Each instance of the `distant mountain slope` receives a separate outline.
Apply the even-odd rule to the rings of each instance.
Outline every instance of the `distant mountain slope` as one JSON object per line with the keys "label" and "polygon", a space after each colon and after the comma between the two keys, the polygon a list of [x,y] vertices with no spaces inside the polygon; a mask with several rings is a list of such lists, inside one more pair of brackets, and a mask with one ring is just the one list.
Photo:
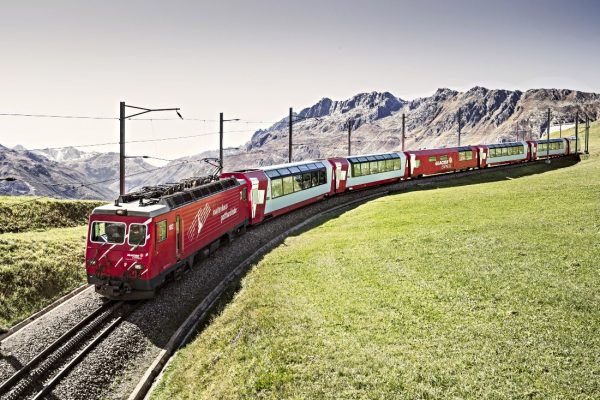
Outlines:
{"label": "distant mountain slope", "polygon": [[[118,153],[87,153],[81,154],[77,157],[70,157],[71,161],[58,162],[39,154],[39,152],[10,149],[0,145],[0,177],[14,177],[16,181],[0,181],[0,194],[17,195],[34,195],[78,199],[113,199],[118,192]],[[128,175],[156,168],[140,159],[128,159],[126,163]],[[127,182],[133,186],[140,182],[140,177],[131,177]],[[99,181],[109,181],[105,183],[89,185]],[[66,154],[76,154],[72,152]]]}
{"label": "distant mountain slope", "polygon": [[[360,93],[346,100],[336,101],[324,98],[294,115],[299,121],[293,124],[293,160],[322,158],[347,154],[347,126],[352,126],[352,154],[360,154],[401,150],[402,113],[406,115],[406,149],[414,149],[453,146],[457,145],[457,112],[461,109],[463,123],[461,145],[499,142],[527,138],[538,138],[547,127],[547,108],[552,110],[553,123],[571,123],[576,112],[595,120],[600,116],[600,94],[563,89],[534,89],[523,92],[498,89],[492,90],[477,86],[463,93],[446,88],[438,89],[432,96],[406,101],[388,92]],[[27,152],[21,147],[12,150],[0,146],[0,173],[18,174],[24,180],[13,182],[0,182],[0,194],[40,194],[71,198],[93,198],[114,199],[118,194],[118,171],[119,161],[117,153],[88,153],[72,148]],[[266,129],[258,130],[247,144],[239,149],[228,149],[225,153],[225,171],[288,162],[288,116]],[[217,157],[218,152],[214,150],[172,161],[159,170],[140,159],[128,159],[126,165],[128,177],[126,181],[128,189],[177,181],[183,178],[205,174],[211,168],[206,164],[192,161],[208,157]],[[103,181],[110,180],[105,184],[88,187],[47,186],[52,183]],[[35,179],[44,180],[44,184],[35,183]]]}
{"label": "distant mountain slope", "polygon": [[[457,144],[457,112],[461,108],[463,125],[461,144],[494,143],[504,141],[516,140],[518,131],[519,137],[538,138],[547,126],[547,109],[551,108],[554,122],[572,122],[576,111],[595,120],[600,116],[600,95],[570,90],[548,89],[537,89],[525,91],[491,90],[481,87],[475,87],[463,93],[448,89],[438,89],[432,96],[408,101],[397,98],[387,92],[362,93],[344,101],[336,101],[326,98],[298,113],[296,117],[319,117],[294,123],[294,159],[325,157],[347,153],[347,124],[352,124],[352,146],[354,154],[399,150],[401,145],[402,114],[406,114],[406,149],[453,146]],[[230,160],[230,165],[241,167],[239,160],[247,160],[247,153],[255,154],[255,165],[283,162],[287,159],[288,121],[287,117],[265,130],[257,131],[242,152]]]}

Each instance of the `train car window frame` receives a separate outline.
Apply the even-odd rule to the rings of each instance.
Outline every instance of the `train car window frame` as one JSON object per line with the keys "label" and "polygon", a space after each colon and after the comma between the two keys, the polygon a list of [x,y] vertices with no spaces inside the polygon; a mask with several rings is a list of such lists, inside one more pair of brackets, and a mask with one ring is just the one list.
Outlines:
{"label": "train car window frame", "polygon": [[448,155],[441,155],[440,157],[440,161],[447,161],[448,159]]}
{"label": "train car window frame", "polygon": [[156,239],[157,243],[160,243],[166,240],[168,236],[167,227],[167,220],[165,219],[160,221],[156,222],[155,226],[156,228]]}
{"label": "train car window frame", "polygon": [[290,175],[283,178],[282,180],[283,196],[294,193],[293,180],[293,176]]}
{"label": "train car window frame", "polygon": [[435,163],[437,161],[437,157],[435,156],[429,156],[428,161],[431,163]]}
{"label": "train car window frame", "polygon": [[[145,224],[131,223],[129,226],[128,243],[129,245],[134,246],[139,246],[141,247],[145,246],[146,242],[147,234],[147,227]],[[132,243],[132,229],[134,226],[138,226],[142,228],[143,232],[142,234],[143,240],[143,242],[136,242]]]}
{"label": "train car window frame", "polygon": [[310,189],[312,185],[311,184],[311,174],[306,172],[302,174],[302,188],[303,190]]}
{"label": "train car window frame", "polygon": [[420,167],[420,163],[421,163],[420,159],[416,159],[415,162],[415,168],[419,168]]}
{"label": "train car window frame", "polygon": [[283,196],[283,178],[279,178],[275,179],[271,179],[271,197],[273,198],[277,198]]}
{"label": "train car window frame", "polygon": [[318,176],[318,172],[317,170],[313,170],[310,172],[311,176],[312,186],[314,187],[319,185],[318,180],[319,182]]}
{"label": "train car window frame", "polygon": [[265,172],[268,177],[271,178],[275,178],[280,176],[278,170],[270,170]]}
{"label": "train car window frame", "polygon": [[370,164],[370,174],[375,174],[379,172],[378,167],[378,162],[376,161],[372,161],[368,164]]}
{"label": "train car window frame", "polygon": [[294,192],[298,192],[302,190],[302,174],[295,174],[297,175],[293,175],[293,188]]}
{"label": "train car window frame", "polygon": [[[111,244],[120,245],[125,243],[125,238],[126,224],[122,222],[110,221],[94,221],[90,230],[90,241],[94,243],[99,243],[104,244],[106,243]],[[108,241],[109,237],[106,231],[106,224],[121,225],[123,230],[122,241],[120,242]],[[99,226],[99,224],[104,224],[104,233],[96,232],[96,226]],[[93,240],[103,236],[105,236],[106,240]]]}
{"label": "train car window frame", "polygon": [[326,184],[327,182],[327,174],[326,169],[320,169],[319,172],[319,185]]}

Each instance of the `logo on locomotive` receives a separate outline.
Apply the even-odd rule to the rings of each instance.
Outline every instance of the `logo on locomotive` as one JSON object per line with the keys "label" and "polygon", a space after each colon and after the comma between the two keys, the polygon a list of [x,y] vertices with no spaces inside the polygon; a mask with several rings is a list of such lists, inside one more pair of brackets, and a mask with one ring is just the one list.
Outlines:
{"label": "logo on locomotive", "polygon": [[215,217],[220,214],[220,223],[221,223],[232,216],[238,213],[238,208],[236,207],[230,210],[228,205],[229,204],[225,203],[214,209],[212,209],[207,203],[204,208],[199,209],[188,231],[188,236],[190,240],[194,240],[198,238],[201,232],[201,231],[212,211],[212,216]]}
{"label": "logo on locomotive", "polygon": [[190,240],[194,240],[199,236],[204,225],[210,214],[211,209],[208,203],[205,206],[197,211],[196,215],[193,220],[193,221],[188,230],[188,236]]}

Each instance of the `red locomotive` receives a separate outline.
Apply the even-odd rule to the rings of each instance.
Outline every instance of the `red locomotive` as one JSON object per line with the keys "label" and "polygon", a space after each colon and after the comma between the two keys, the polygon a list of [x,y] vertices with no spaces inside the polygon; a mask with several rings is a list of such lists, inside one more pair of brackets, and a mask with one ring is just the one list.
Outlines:
{"label": "red locomotive", "polygon": [[163,284],[166,279],[193,265],[195,256],[202,250],[206,251],[223,237],[229,238],[233,233],[244,230],[249,223],[249,214],[247,204],[247,188],[237,180],[229,178],[165,195],[159,190],[160,198],[146,192],[121,196],[115,203],[95,208],[89,218],[89,233],[86,254],[86,263],[88,282],[95,285],[98,292],[106,297],[136,299],[152,297],[155,289]]}
{"label": "red locomotive", "polygon": [[218,247],[219,242],[245,230],[248,225],[253,225],[301,207],[344,192],[409,179],[470,169],[525,162],[571,154],[572,148],[569,138],[471,146],[376,154],[292,163],[220,174],[220,179],[198,180],[187,180],[179,184],[154,187],[121,196],[115,203],[96,208],[90,216],[86,260],[88,282],[95,285],[97,292],[109,298],[130,299],[149,298],[169,278],[192,266],[197,255],[206,255]]}

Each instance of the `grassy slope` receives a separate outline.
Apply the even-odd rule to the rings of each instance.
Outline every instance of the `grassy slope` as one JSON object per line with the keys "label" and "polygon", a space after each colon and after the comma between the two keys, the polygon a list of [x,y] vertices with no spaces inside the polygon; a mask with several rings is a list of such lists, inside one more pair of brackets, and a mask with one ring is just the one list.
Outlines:
{"label": "grassy slope", "polygon": [[[457,186],[405,193],[373,201],[292,239],[271,253],[246,277],[241,290],[218,318],[192,343],[177,355],[152,398],[230,398],[241,397],[296,398],[596,398],[600,397],[600,272],[598,268],[600,235],[600,159],[597,149],[594,155],[574,166],[512,180],[524,171],[493,173],[500,181],[460,186],[483,178],[452,182]],[[593,125],[592,150],[600,147],[600,125]],[[546,171],[545,165],[526,167],[532,173]]]}
{"label": "grassy slope", "polygon": [[72,228],[60,228],[39,232],[11,233],[0,234],[0,328],[7,328],[42,308],[57,298],[85,282],[85,271],[83,267],[86,231],[86,225]]}
{"label": "grassy slope", "polygon": [[0,330],[6,329],[84,282],[85,276],[83,267],[86,229],[87,216],[95,206],[103,203],[88,201],[66,201],[42,199],[24,203],[28,198],[2,196],[0,200]]}
{"label": "grassy slope", "polygon": [[73,227],[87,223],[88,214],[96,207],[107,202],[91,201],[81,201],[57,200],[53,199],[18,196],[0,196],[0,234],[10,232],[23,232],[27,231],[49,229],[61,227]]}

